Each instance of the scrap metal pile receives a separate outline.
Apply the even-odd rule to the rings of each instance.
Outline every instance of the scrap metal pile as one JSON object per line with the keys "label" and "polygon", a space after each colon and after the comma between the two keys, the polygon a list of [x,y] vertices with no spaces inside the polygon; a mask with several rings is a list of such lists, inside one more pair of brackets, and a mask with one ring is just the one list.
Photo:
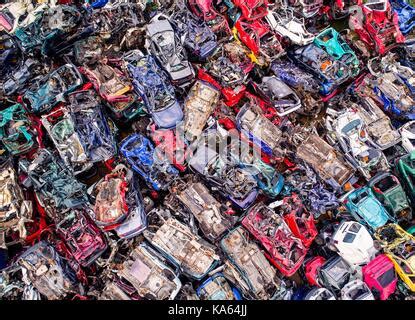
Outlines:
{"label": "scrap metal pile", "polygon": [[100,299],[257,300],[358,300],[415,299],[415,225],[412,209],[415,203],[415,71],[414,4],[403,0],[86,0],[21,0],[0,5],[0,300]]}

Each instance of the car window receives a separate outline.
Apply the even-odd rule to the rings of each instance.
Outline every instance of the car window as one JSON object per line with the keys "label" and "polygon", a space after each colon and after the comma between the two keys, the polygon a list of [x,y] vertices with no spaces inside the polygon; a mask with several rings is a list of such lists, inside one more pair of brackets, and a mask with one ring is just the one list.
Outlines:
{"label": "car window", "polygon": [[360,119],[356,119],[352,121],[345,126],[343,127],[342,132],[346,134],[347,133],[350,131],[351,131],[356,128],[361,124],[361,120]]}
{"label": "car window", "polygon": [[367,198],[368,194],[365,190],[364,192],[361,193],[353,199],[351,200],[354,204],[358,205],[357,204],[360,202],[366,198]]}
{"label": "car window", "polygon": [[379,11],[384,11],[386,10],[386,6],[385,2],[381,1],[383,2],[366,3],[365,6],[370,9],[372,10]]}
{"label": "car window", "polygon": [[346,264],[341,260],[340,261],[333,265],[328,269],[325,270],[327,275],[331,278],[336,282],[338,283],[341,280],[348,274],[348,268]]}
{"label": "car window", "polygon": [[348,232],[348,234],[347,232],[343,239],[343,242],[348,243],[352,243],[354,240],[356,236],[357,235]]}
{"label": "car window", "polygon": [[383,193],[397,186],[397,182],[394,180],[392,176],[388,176],[383,179],[375,184],[375,187],[379,188],[382,193],[383,191]]}
{"label": "car window", "polygon": [[382,287],[384,288],[390,284],[396,277],[394,267],[392,267],[387,271],[382,274],[382,275],[377,278],[377,280]]}
{"label": "car window", "polygon": [[325,36],[320,37],[320,40],[324,42],[326,42],[332,39],[333,38],[332,34],[326,33],[328,34],[323,35]]}
{"label": "car window", "polygon": [[361,228],[361,225],[357,223],[353,223],[349,228],[348,230],[349,232],[358,233],[358,232]]}
{"label": "car window", "polygon": [[363,286],[359,286],[349,291],[348,294],[352,300],[357,300],[365,295],[367,292],[366,288]]}

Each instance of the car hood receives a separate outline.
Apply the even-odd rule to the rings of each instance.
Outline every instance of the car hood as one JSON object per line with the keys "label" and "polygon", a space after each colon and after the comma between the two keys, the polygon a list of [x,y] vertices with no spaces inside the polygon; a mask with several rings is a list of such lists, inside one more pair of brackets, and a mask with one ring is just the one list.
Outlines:
{"label": "car hood", "polygon": [[359,212],[364,218],[371,227],[375,229],[384,225],[389,219],[389,218],[384,208],[375,200],[369,197],[357,205]]}
{"label": "car hood", "polygon": [[166,108],[160,111],[154,112],[152,113],[152,117],[154,120],[157,126],[163,128],[168,129],[176,127],[177,123],[181,122],[183,118],[183,112],[181,107],[179,103],[175,102]]}
{"label": "car hood", "polygon": [[401,186],[396,186],[396,187],[390,190],[389,189],[385,195],[385,196],[388,200],[394,212],[398,212],[408,207],[408,202],[404,191]]}

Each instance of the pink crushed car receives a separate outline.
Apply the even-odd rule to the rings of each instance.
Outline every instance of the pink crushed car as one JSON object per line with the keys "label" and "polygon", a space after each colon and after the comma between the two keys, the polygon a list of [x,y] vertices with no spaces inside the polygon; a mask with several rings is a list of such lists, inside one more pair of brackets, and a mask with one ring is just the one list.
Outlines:
{"label": "pink crushed car", "polygon": [[395,292],[397,285],[398,279],[395,271],[393,262],[384,254],[379,255],[362,268],[364,282],[366,283],[373,293],[375,297],[381,300],[387,300],[389,296]]}

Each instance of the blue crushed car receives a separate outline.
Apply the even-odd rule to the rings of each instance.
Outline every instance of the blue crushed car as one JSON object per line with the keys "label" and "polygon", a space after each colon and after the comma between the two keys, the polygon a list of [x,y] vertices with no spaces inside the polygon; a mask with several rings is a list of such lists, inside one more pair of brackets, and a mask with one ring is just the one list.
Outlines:
{"label": "blue crushed car", "polygon": [[301,67],[305,70],[313,74],[319,80],[321,87],[321,94],[328,95],[332,93],[338,86],[351,78],[352,72],[351,68],[345,63],[340,60],[336,60],[336,59],[314,43],[312,43],[305,46],[296,48],[287,52],[288,56]]}
{"label": "blue crushed car", "polygon": [[216,135],[217,131],[213,129],[205,131],[202,137],[198,142],[196,149],[189,161],[190,168],[196,173],[200,174],[213,188],[217,190],[225,197],[229,199],[240,208],[245,209],[249,207],[254,202],[258,195],[258,186],[257,181],[248,169],[237,159],[231,155],[226,155],[226,152],[222,152],[216,149],[217,145],[213,144],[209,144],[209,138],[213,139],[217,139]]}
{"label": "blue crushed car", "polygon": [[154,146],[151,141],[141,134],[132,134],[123,140],[120,145],[120,150],[122,154],[133,169],[135,171],[155,190],[161,190],[166,189],[176,176],[178,175],[179,171],[157,154]]}
{"label": "blue crushed car", "polygon": [[163,70],[157,64],[152,55],[143,55],[140,51],[136,50],[126,54],[124,59],[127,63],[128,70],[133,80],[132,82],[135,91],[143,100],[149,113],[152,117],[158,127],[167,129],[174,128],[183,118],[183,111],[175,96],[174,90]]}
{"label": "blue crushed car", "polygon": [[107,4],[109,0],[99,0],[93,1],[85,0],[85,2],[86,4],[91,6],[94,9],[98,9],[103,7]]}
{"label": "blue crushed car", "polygon": [[17,44],[16,39],[5,33],[3,34],[0,33],[0,76],[4,77],[12,72],[18,62],[21,55],[21,50]]}
{"label": "blue crushed car", "polygon": [[409,94],[407,86],[396,76],[391,79],[383,77],[374,85],[373,90],[374,92],[379,98],[382,103],[383,110],[398,120],[415,120],[415,100]]}
{"label": "blue crushed car", "polygon": [[217,273],[212,276],[208,278],[197,288],[196,293],[198,297],[202,300],[242,300],[242,296],[238,289],[231,285],[226,279],[222,273]]}
{"label": "blue crushed car", "polygon": [[72,120],[74,125],[74,129],[77,133],[80,141],[87,154],[89,161],[94,162],[105,161],[110,159],[115,156],[117,148],[114,135],[117,133],[117,129],[113,123],[105,116],[102,105],[95,93],[91,90],[81,90],[72,93],[67,97],[70,103],[69,108]]}
{"label": "blue crushed car", "polygon": [[271,69],[274,74],[280,79],[290,86],[295,88],[299,88],[306,91],[311,92],[318,92],[320,89],[320,85],[318,80],[311,74],[303,70],[297,65],[292,62],[283,60],[275,60],[271,65]]}
{"label": "blue crushed car", "polygon": [[398,17],[399,28],[404,35],[406,35],[411,32],[415,25],[415,8],[408,3],[402,0],[390,0],[391,5],[394,11],[397,13]]}
{"label": "blue crushed car", "polygon": [[213,31],[209,28],[205,22],[198,19],[185,8],[178,10],[172,15],[171,19],[174,23],[179,34],[184,40],[185,47],[196,57],[203,60],[212,55],[218,46],[216,36]]}

